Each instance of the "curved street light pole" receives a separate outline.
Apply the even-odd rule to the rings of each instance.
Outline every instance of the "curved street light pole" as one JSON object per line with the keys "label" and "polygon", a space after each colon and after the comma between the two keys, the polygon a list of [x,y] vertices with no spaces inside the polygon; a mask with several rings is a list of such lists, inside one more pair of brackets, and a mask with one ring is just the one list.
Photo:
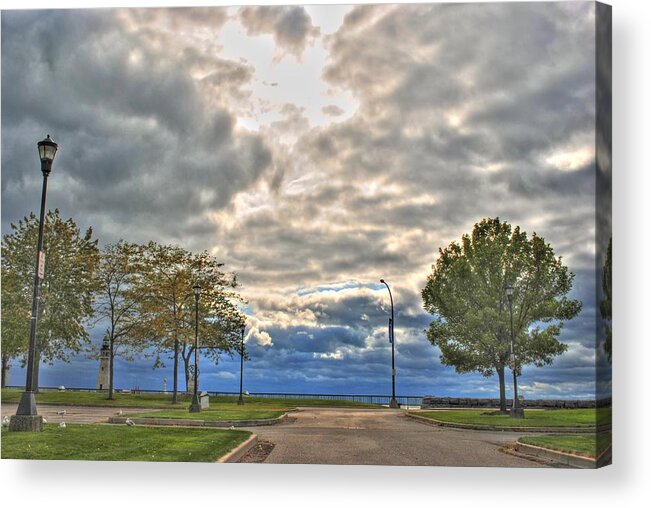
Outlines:
{"label": "curved street light pole", "polygon": [[240,364],[240,379],[239,394],[239,398],[237,404],[242,405],[244,404],[243,395],[243,367],[244,359],[243,361],[244,348],[245,326],[242,326],[241,331],[241,340],[240,355],[241,359]]}
{"label": "curved street light pole", "polygon": [[48,178],[52,168],[52,162],[59,146],[47,135],[46,139],[37,143],[43,177],[38,235],[35,273],[30,328],[29,346],[27,366],[25,391],[23,392],[15,415],[10,418],[9,431],[43,431],[43,418],[38,416],[34,393],[37,357],[36,352],[36,335],[40,296],[41,281],[44,276],[45,255],[43,251],[43,237],[46,208],[46,199]]}
{"label": "curved street light pole", "polygon": [[380,282],[386,286],[388,290],[390,298],[391,306],[391,324],[389,330],[390,337],[391,343],[391,355],[392,377],[392,397],[389,404],[389,408],[399,408],[399,405],[396,399],[395,392],[395,378],[396,374],[395,363],[395,337],[393,331],[395,326],[394,311],[394,307],[392,295],[391,291],[389,286],[384,279],[380,279]]}
{"label": "curved street light pole", "polygon": [[517,387],[517,367],[515,351],[515,339],[513,323],[513,311],[512,307],[513,293],[513,287],[507,286],[505,289],[509,303],[510,323],[510,331],[511,339],[510,344],[511,362],[511,366],[513,377],[513,399],[511,411],[511,418],[524,418],[524,411],[520,404]]}
{"label": "curved street light pole", "polygon": [[193,288],[195,299],[195,338],[194,349],[195,347],[194,356],[194,383],[193,398],[189,410],[191,412],[201,412],[201,406],[198,391],[198,361],[199,357],[198,334],[198,311],[201,288],[198,283],[193,286]]}

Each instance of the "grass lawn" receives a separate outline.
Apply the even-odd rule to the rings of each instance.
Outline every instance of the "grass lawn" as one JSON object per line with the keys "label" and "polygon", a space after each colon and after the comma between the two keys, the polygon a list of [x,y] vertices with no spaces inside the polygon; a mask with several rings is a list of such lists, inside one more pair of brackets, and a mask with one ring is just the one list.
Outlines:
{"label": "grass lawn", "polygon": [[583,456],[595,457],[597,449],[600,453],[611,443],[612,437],[610,431],[597,434],[567,435],[529,436],[520,438],[519,442]]}
{"label": "grass lawn", "polygon": [[[280,417],[286,411],[282,411],[259,409],[227,409],[229,410],[211,408],[207,410],[205,409],[197,413],[192,413],[185,409],[177,409],[147,412],[143,413],[128,413],[123,416],[142,418],[191,419],[194,420],[246,420],[269,419]],[[234,406],[240,408],[243,406]]]}
{"label": "grass lawn", "polygon": [[[151,407],[165,409],[172,407],[187,408],[191,401],[191,396],[184,394],[179,394],[179,403],[172,405],[172,394],[152,393],[130,394],[114,393],[115,400],[108,400],[106,392],[52,391],[44,391],[36,395],[36,402],[47,404],[81,406],[105,406],[121,408],[130,407]],[[297,406],[346,407],[356,408],[365,407],[381,407],[381,406],[350,401],[292,398],[275,399],[258,397],[245,397],[245,407],[272,410],[287,410]],[[242,407],[236,405],[237,396],[210,396],[210,404],[218,408],[227,409],[234,407]],[[1,393],[3,403],[19,403],[22,390],[11,388],[4,388]]]}
{"label": "grass lawn", "polygon": [[575,409],[541,410],[525,409],[525,419],[513,419],[509,415],[493,414],[487,414],[493,412],[484,409],[478,410],[438,410],[413,412],[413,414],[437,420],[453,423],[504,426],[533,427],[594,427],[595,423],[602,424],[609,423],[611,419],[611,408],[600,408],[596,409]]}
{"label": "grass lawn", "polygon": [[21,432],[9,432],[3,427],[1,459],[74,460],[150,461],[191,462],[213,462],[246,440],[252,433],[244,431],[208,429],[134,427],[110,425],[92,425],[70,424],[65,428],[60,428],[54,424],[46,424],[42,433]]}

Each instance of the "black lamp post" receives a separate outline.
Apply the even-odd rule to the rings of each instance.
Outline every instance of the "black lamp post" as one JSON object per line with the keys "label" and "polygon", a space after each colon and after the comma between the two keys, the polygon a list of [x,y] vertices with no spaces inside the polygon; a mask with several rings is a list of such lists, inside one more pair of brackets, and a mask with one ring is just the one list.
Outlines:
{"label": "black lamp post", "polygon": [[513,418],[524,418],[524,410],[521,406],[518,396],[517,383],[517,367],[515,351],[515,340],[513,322],[513,313],[512,304],[514,288],[510,285],[505,288],[505,291],[509,302],[510,324],[510,333],[511,339],[510,343],[511,365],[513,376],[513,401],[510,415]]}
{"label": "black lamp post", "polygon": [[245,326],[242,326],[241,331],[241,340],[240,355],[241,359],[240,364],[240,379],[239,394],[239,398],[237,404],[242,405],[244,404],[243,395],[243,365],[244,361],[243,357],[244,353],[244,344],[245,330]]}
{"label": "black lamp post", "polygon": [[400,407],[396,399],[395,394],[395,378],[396,374],[395,363],[395,339],[393,331],[395,323],[394,316],[394,307],[392,295],[389,285],[385,281],[384,279],[380,279],[380,282],[386,286],[389,292],[390,299],[391,305],[391,316],[390,327],[389,331],[391,343],[391,355],[392,377],[392,397],[390,401],[389,408],[398,408]]}
{"label": "black lamp post", "polygon": [[36,405],[34,393],[36,365],[36,341],[37,321],[39,306],[41,282],[44,276],[45,253],[43,251],[43,236],[45,217],[47,186],[48,178],[51,171],[54,158],[57,151],[58,146],[47,134],[47,138],[37,143],[43,177],[39,226],[33,296],[30,329],[29,347],[26,376],[26,386],[21,398],[15,415],[10,418],[9,431],[42,431],[43,427],[42,417],[38,415]]}
{"label": "black lamp post", "polygon": [[198,316],[199,301],[201,290],[201,286],[197,283],[193,286],[193,290],[195,298],[195,332],[194,357],[195,355],[194,364],[194,385],[192,402],[189,408],[189,412],[201,412],[201,407],[198,390],[198,361],[199,357],[198,334],[198,327],[199,323]]}

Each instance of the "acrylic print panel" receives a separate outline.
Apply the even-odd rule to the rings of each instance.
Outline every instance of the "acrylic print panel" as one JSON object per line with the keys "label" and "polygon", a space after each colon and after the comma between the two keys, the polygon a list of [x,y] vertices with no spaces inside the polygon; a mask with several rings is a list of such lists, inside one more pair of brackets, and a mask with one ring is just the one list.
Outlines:
{"label": "acrylic print panel", "polygon": [[595,468],[610,462],[612,324],[610,7],[592,2],[236,7],[2,11],[2,459],[48,459]]}

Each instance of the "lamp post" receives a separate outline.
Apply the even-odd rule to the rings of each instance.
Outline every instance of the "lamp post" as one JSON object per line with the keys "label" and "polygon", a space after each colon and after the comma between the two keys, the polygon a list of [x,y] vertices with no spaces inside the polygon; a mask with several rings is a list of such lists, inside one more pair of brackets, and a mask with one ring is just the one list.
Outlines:
{"label": "lamp post", "polygon": [[390,329],[389,333],[391,342],[391,355],[392,377],[392,397],[390,401],[389,408],[399,408],[399,405],[396,399],[395,394],[395,378],[396,374],[395,363],[395,338],[393,332],[395,323],[394,316],[394,307],[392,295],[389,285],[385,281],[384,279],[380,279],[380,282],[386,286],[388,290],[390,298],[391,306],[391,322]]}
{"label": "lamp post", "polygon": [[201,286],[197,283],[193,286],[193,290],[195,298],[195,330],[194,357],[195,355],[194,364],[194,385],[192,402],[189,408],[189,412],[201,412],[201,408],[198,391],[198,361],[199,357],[198,334],[198,327],[199,323],[198,316],[199,301],[201,290]]}
{"label": "lamp post", "polygon": [[242,326],[241,331],[241,335],[240,360],[240,379],[239,394],[239,398],[237,404],[242,405],[244,404],[243,395],[243,368],[244,358],[243,360],[244,348],[245,326]]}
{"label": "lamp post", "polygon": [[513,376],[513,401],[510,415],[513,418],[524,418],[524,410],[521,406],[518,396],[517,383],[517,367],[515,351],[515,340],[513,324],[513,312],[512,305],[514,288],[508,284],[505,289],[509,304],[510,322],[510,333],[511,339],[510,343],[511,365]]}
{"label": "lamp post", "polygon": [[37,321],[39,306],[41,282],[44,276],[45,253],[43,251],[43,236],[46,204],[47,184],[52,165],[58,146],[48,135],[45,139],[37,143],[43,177],[37,249],[35,273],[30,328],[29,347],[26,376],[26,386],[21,398],[15,415],[10,418],[9,431],[43,431],[43,418],[38,416],[34,393],[36,366],[36,341]]}

